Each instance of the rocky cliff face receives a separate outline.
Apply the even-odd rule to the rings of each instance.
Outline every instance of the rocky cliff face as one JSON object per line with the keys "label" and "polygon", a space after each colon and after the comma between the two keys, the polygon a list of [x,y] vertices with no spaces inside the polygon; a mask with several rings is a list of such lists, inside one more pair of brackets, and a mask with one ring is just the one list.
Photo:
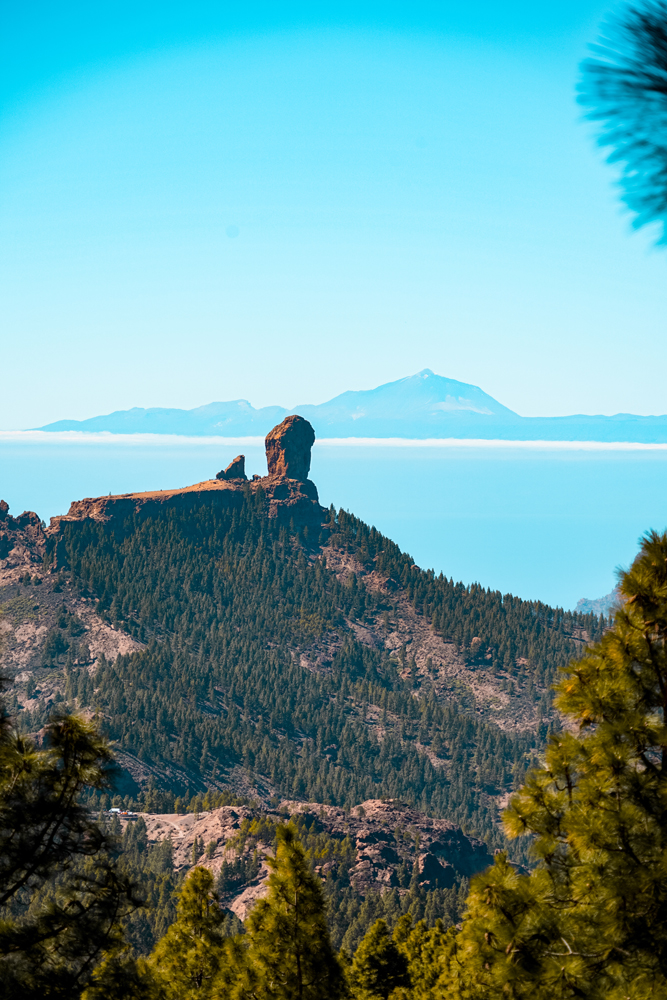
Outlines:
{"label": "rocky cliff face", "polygon": [[[379,893],[387,889],[407,890],[400,878],[401,867],[411,875],[417,863],[420,885],[426,888],[451,888],[462,876],[468,878],[492,864],[493,859],[484,842],[465,835],[460,828],[445,820],[432,819],[396,800],[368,800],[348,811],[333,806],[285,800],[276,810],[230,806],[196,814],[144,814],[149,840],[154,843],[170,837],[174,847],[175,869],[184,873],[192,866],[192,850],[195,837],[202,843],[215,845],[211,857],[202,857],[198,863],[218,875],[224,861],[230,862],[239,852],[235,841],[243,822],[263,818],[274,824],[300,814],[310,825],[336,839],[349,838],[354,846],[354,863],[350,871],[350,883],[360,894]],[[243,921],[252,905],[267,892],[268,869],[265,864],[251,884],[241,886],[221,901]],[[255,847],[264,855],[272,853],[273,844],[271,839],[256,841],[247,842],[242,852],[251,857]],[[336,863],[328,862],[316,869],[324,879]]]}
{"label": "rocky cliff face", "polygon": [[65,664],[93,673],[99,657],[103,655],[111,659],[141,649],[142,645],[120,629],[114,628],[95,612],[96,602],[83,596],[71,581],[45,569],[44,562],[48,539],[38,515],[30,511],[13,518],[5,501],[0,501],[0,651],[2,655],[2,670],[14,680],[14,691],[19,709],[49,709],[64,689],[62,670]]}
{"label": "rocky cliff face", "polygon": [[311,450],[315,440],[314,430],[308,421],[297,415],[290,415],[270,431],[265,440],[265,444],[269,476],[279,476],[306,482],[308,478],[311,461]]}
{"label": "rocky cliff face", "polygon": [[266,500],[268,516],[286,524],[293,522],[297,528],[308,528],[309,537],[315,541],[319,538],[327,511],[319,505],[316,485],[307,478],[310,467],[310,455],[315,436],[312,426],[301,417],[290,416],[270,432],[266,439],[266,450],[269,475],[265,477],[255,476],[250,482],[245,478],[245,456],[237,456],[216,478],[186,487],[160,491],[105,496],[74,501],[66,515],[53,518],[47,531],[48,549],[57,567],[63,564],[59,540],[64,524],[89,520],[110,523],[119,528],[127,517],[135,515],[146,519],[164,508],[193,509],[205,505],[216,505],[228,508],[241,507],[246,489],[253,494],[261,493]]}
{"label": "rocky cliff face", "polygon": [[7,584],[15,581],[27,573],[34,573],[36,569],[40,571],[46,548],[46,536],[41,522],[37,514],[27,511],[16,517],[9,515],[9,506],[4,500],[0,500],[0,584]]}
{"label": "rocky cliff face", "polygon": [[247,477],[245,471],[245,455],[239,455],[223,470],[216,475],[216,479],[228,481],[237,479],[246,481]]}

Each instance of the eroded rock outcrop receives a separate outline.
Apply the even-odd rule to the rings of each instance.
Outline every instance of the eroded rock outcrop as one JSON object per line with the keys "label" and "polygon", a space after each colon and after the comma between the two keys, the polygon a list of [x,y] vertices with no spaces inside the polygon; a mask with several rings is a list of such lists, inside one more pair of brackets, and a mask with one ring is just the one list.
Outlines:
{"label": "eroded rock outcrop", "polygon": [[25,511],[17,517],[10,516],[8,503],[1,499],[0,504],[0,583],[7,582],[27,572],[33,572],[36,566],[41,565],[46,549],[46,539],[41,520],[35,512]]}
{"label": "eroded rock outcrop", "polygon": [[299,415],[290,415],[270,431],[265,440],[268,476],[279,476],[300,481],[307,481],[311,462],[311,450],[315,440],[315,434],[311,424]]}
{"label": "eroded rock outcrop", "polygon": [[65,565],[65,552],[61,544],[63,527],[68,524],[89,520],[109,523],[116,532],[124,530],[123,526],[131,516],[151,517],[167,507],[193,510],[205,505],[219,506],[229,509],[238,508],[244,503],[247,489],[253,494],[263,492],[268,517],[300,529],[307,529],[307,538],[317,542],[327,513],[319,504],[317,488],[308,478],[311,450],[315,435],[309,421],[294,415],[287,418],[266,436],[266,450],[269,475],[248,480],[245,473],[245,458],[240,454],[214,479],[177,489],[90,498],[74,501],[66,515],[53,518],[47,531],[49,552],[54,567]]}
{"label": "eroded rock outcrop", "polygon": [[[235,841],[243,820],[268,819],[266,840],[248,843],[245,857],[250,858],[255,847],[270,855],[273,850],[272,824],[285,821],[287,815],[300,815],[310,826],[340,841],[346,838],[354,844],[354,856],[349,871],[350,883],[363,896],[396,887],[403,896],[409,891],[404,876],[411,878],[417,862],[420,885],[427,889],[448,888],[486,868],[494,861],[486,843],[465,834],[458,826],[444,819],[433,819],[395,800],[369,800],[347,811],[334,806],[294,801],[281,802],[281,811],[247,806],[224,807],[195,815],[145,815],[149,842],[154,843],[169,837],[173,843],[175,869],[181,873],[191,869],[194,838],[215,845],[212,855],[197,862],[218,875],[224,861],[230,862],[236,857]],[[268,867],[264,864],[253,882],[225,894],[223,904],[244,920],[250,906],[267,892]],[[338,860],[328,860],[314,869],[324,880],[339,865]]]}
{"label": "eroded rock outcrop", "polygon": [[245,471],[245,455],[239,455],[223,470],[217,473],[216,478],[218,480],[230,481],[235,479],[246,480],[247,478]]}

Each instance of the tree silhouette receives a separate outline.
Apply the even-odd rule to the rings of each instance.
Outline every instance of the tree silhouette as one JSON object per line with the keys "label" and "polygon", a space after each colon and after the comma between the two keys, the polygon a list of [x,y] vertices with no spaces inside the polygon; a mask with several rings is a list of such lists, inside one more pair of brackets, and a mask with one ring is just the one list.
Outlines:
{"label": "tree silhouette", "polygon": [[601,42],[593,48],[597,56],[583,62],[579,101],[589,109],[587,118],[603,123],[599,135],[599,144],[610,149],[609,162],[622,164],[621,186],[625,203],[635,215],[634,226],[638,228],[649,223],[658,222],[662,228],[661,244],[667,241],[667,2],[656,0],[628,8],[622,15],[606,24]]}
{"label": "tree silhouette", "polygon": [[354,997],[360,1000],[387,1000],[395,989],[409,987],[408,961],[392,939],[384,920],[379,919],[371,927],[358,947],[349,975]]}
{"label": "tree silhouette", "polygon": [[0,704],[0,979],[4,1000],[50,997],[78,998],[100,960],[123,950],[125,944],[120,922],[141,905],[133,881],[122,872],[113,857],[113,840],[93,821],[79,800],[84,790],[105,788],[105,768],[111,757],[109,749],[92,724],[73,716],[58,718],[47,727],[41,750],[29,739],[16,734]]}
{"label": "tree silhouette", "polygon": [[631,569],[620,576],[622,603],[612,630],[577,662],[566,668],[556,703],[569,722],[567,729],[550,737],[544,766],[530,772],[523,788],[512,799],[504,821],[510,835],[533,834],[537,866],[529,876],[521,874],[500,853],[491,869],[474,879],[453,969],[461,997],[468,988],[478,1000],[500,996],[519,998],[585,997],[594,1000],[667,996],[667,570],[667,534],[649,532]]}
{"label": "tree silhouette", "polygon": [[226,956],[222,931],[223,915],[219,907],[212,874],[206,868],[196,867],[187,878],[179,895],[177,918],[157,945],[148,962],[166,1000],[178,1000],[182,997],[196,997],[203,998],[211,996],[214,982],[220,974],[225,963]]}

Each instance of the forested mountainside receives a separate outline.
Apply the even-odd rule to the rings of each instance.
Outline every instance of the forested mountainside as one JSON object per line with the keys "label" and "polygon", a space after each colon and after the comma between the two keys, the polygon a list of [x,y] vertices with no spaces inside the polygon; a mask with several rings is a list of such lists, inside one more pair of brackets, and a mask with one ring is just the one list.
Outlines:
{"label": "forested mountainside", "polygon": [[[39,731],[56,703],[96,714],[119,751],[121,795],[136,799],[148,780],[176,795],[222,786],[268,801],[289,798],[349,807],[368,799],[397,798],[499,845],[498,806],[540,751],[551,717],[548,689],[556,670],[604,627],[596,617],[575,615],[462,584],[420,570],[396,545],[346,512],[330,510],[318,540],[268,515],[265,491],[243,488],[233,509],[208,504],[182,509],[168,506],[108,522],[86,519],[60,522],[57,541],[62,570],[33,574],[44,582],[27,587],[25,576],[6,585],[2,598],[9,654],[16,655],[29,616],[33,640],[12,694],[25,731]],[[91,632],[98,636],[96,657],[85,641]],[[105,654],[101,634],[117,650]]]}

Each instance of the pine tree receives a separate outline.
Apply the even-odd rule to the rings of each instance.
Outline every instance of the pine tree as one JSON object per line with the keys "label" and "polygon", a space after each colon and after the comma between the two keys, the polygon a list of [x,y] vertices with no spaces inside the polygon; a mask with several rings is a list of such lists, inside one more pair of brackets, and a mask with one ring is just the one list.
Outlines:
{"label": "pine tree", "polygon": [[276,859],[267,858],[267,863],[272,870],[268,880],[269,894],[255,905],[246,923],[249,938],[248,967],[239,996],[251,996],[260,1000],[334,1000],[344,994],[344,982],[342,972],[330,942],[326,919],[324,895],[319,881],[311,871],[294,824],[277,826]]}
{"label": "pine tree", "polygon": [[188,876],[179,895],[176,920],[156,946],[148,963],[167,1000],[181,1000],[192,997],[203,999],[211,996],[214,982],[221,974],[228,963],[225,943],[221,929],[223,917],[214,888],[213,875],[206,869],[197,866]]}
{"label": "pine tree", "polygon": [[667,604],[667,534],[647,533],[638,555],[630,570],[619,575],[622,604],[611,631],[578,661],[569,665],[558,688],[557,707],[569,719],[569,729],[550,737],[544,766],[531,771],[504,817],[509,835],[533,834],[538,865],[530,876],[519,874],[502,853],[489,871],[473,880],[468,915],[458,940],[456,960],[450,963],[453,996],[536,998],[586,997],[590,1000],[617,1000],[667,997]]}
{"label": "pine tree", "polygon": [[395,989],[409,987],[408,961],[392,939],[384,919],[378,919],[369,929],[358,948],[348,975],[354,997],[360,1000],[386,1000]]}
{"label": "pine tree", "polygon": [[595,50],[599,58],[585,60],[579,100],[590,108],[588,118],[602,123],[599,144],[610,149],[609,162],[623,165],[620,183],[626,205],[636,214],[635,227],[658,222],[662,232],[660,243],[666,240],[667,192],[667,152],[664,137],[664,127],[667,105],[664,81],[667,70],[667,4],[662,0],[647,0],[642,3],[622,6],[612,21],[606,24],[604,34]]}
{"label": "pine tree", "polygon": [[410,985],[409,1000],[440,1000],[449,994],[447,989],[449,964],[454,944],[454,928],[445,931],[442,920],[438,920],[430,930],[422,919],[412,928],[412,914],[406,914],[398,921],[393,934],[393,940],[407,960]]}
{"label": "pine tree", "polygon": [[90,723],[71,715],[53,720],[46,729],[45,749],[38,749],[29,739],[15,734],[0,702],[0,978],[3,1000],[41,998],[45,996],[79,997],[97,962],[124,949],[121,920],[142,905],[133,882],[118,867],[113,856],[113,843],[80,803],[84,790],[105,788],[105,769],[111,758],[109,747]]}
{"label": "pine tree", "polygon": [[81,1000],[164,1000],[164,994],[145,959],[137,959],[127,951],[107,955],[95,969],[86,987],[81,995]]}

